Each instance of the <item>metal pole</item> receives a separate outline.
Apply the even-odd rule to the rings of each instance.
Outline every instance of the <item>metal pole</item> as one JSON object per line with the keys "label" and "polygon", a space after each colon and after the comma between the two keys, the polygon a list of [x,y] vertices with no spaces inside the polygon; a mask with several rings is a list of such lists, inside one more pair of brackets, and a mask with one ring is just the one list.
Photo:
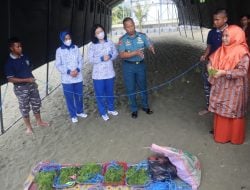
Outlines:
{"label": "metal pole", "polygon": [[94,4],[94,12],[93,10],[94,15],[93,26],[95,24],[96,14],[97,6],[97,2],[94,0],[92,0]]}
{"label": "metal pole", "polygon": [[73,3],[71,11],[71,15],[70,26],[70,31],[72,35],[73,22],[74,14],[75,4],[75,0],[73,0]]}
{"label": "metal pole", "polygon": [[[83,31],[83,45],[84,47],[85,41],[85,35],[87,31],[86,32],[87,27],[86,26],[88,13],[89,9],[88,11],[89,4],[89,0],[85,0],[85,12],[84,16]],[[83,47],[83,52],[84,52],[84,48]]]}
{"label": "metal pole", "polygon": [[0,120],[1,130],[1,134],[5,133],[4,132],[3,118],[3,114],[2,109],[3,108],[2,103],[2,93],[1,92],[2,86],[0,86]]}
{"label": "metal pole", "polygon": [[50,17],[51,9],[51,4],[50,0],[47,1],[48,5],[47,18],[47,32],[46,37],[47,41],[46,52],[46,63],[47,61],[46,68],[46,93],[45,91],[47,97],[49,93],[49,56],[50,40],[50,27],[51,21]]}
{"label": "metal pole", "polygon": [[196,6],[198,11],[198,15],[200,27],[201,34],[202,40],[203,43],[204,41],[204,39],[202,27],[202,20],[200,7],[199,2],[195,5],[198,5]]}
{"label": "metal pole", "polygon": [[[190,28],[192,36],[193,41],[194,39],[193,30],[191,18],[190,13],[190,11],[188,15],[189,15],[189,20]],[[190,10],[189,8],[188,10]],[[192,7],[191,6],[191,8],[192,8]]]}
{"label": "metal pole", "polygon": [[177,22],[178,27],[177,25],[177,30],[179,31],[180,37],[182,35],[181,32],[179,25],[180,21],[179,23],[179,14],[177,12],[177,5],[175,5],[175,8],[173,3],[173,8],[175,12],[176,16],[177,19],[176,19],[178,23]]}
{"label": "metal pole", "polygon": [[184,5],[182,3],[181,12],[182,18],[184,26],[184,30],[186,38],[187,38],[186,27],[185,20],[184,22],[185,17],[184,19],[183,9]]}
{"label": "metal pole", "polygon": [[160,31],[161,27],[160,26],[160,17],[159,13],[160,14],[158,9],[158,22],[159,32],[159,36],[161,32]]}
{"label": "metal pole", "polygon": [[12,37],[11,36],[11,5],[10,7],[11,3],[10,0],[8,0],[8,38]]}

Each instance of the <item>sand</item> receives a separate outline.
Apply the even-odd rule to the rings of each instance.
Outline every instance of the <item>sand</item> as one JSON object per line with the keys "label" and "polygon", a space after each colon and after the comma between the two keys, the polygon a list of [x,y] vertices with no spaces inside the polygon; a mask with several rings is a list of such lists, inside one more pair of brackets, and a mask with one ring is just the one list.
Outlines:
{"label": "sand", "polygon": [[[68,116],[62,91],[60,86],[43,100],[42,117],[51,123],[51,127],[47,128],[34,127],[34,136],[25,136],[25,128],[22,121],[17,122],[13,127],[0,137],[0,189],[9,190],[22,189],[23,183],[32,169],[38,162],[48,160],[60,163],[82,163],[90,161],[103,162],[113,160],[125,161],[135,163],[148,157],[152,153],[147,148],[153,143],[165,146],[169,146],[189,151],[200,158],[202,166],[202,178],[200,190],[245,190],[250,189],[250,137],[248,128],[244,145],[221,144],[215,143],[212,136],[209,132],[212,126],[212,113],[200,117],[197,112],[205,107],[205,100],[202,86],[201,73],[196,69],[170,84],[157,88],[153,88],[178,75],[197,62],[206,45],[199,39],[184,38],[175,33],[163,36],[153,37],[157,55],[146,55],[148,67],[148,88],[153,90],[149,91],[149,102],[154,114],[148,116],[140,110],[137,120],[131,118],[126,97],[120,97],[116,99],[116,107],[119,112],[119,116],[113,116],[108,122],[104,122],[97,112],[95,103],[91,77],[91,64],[84,65],[85,95],[85,109],[89,116],[85,119],[80,119],[78,124],[72,124]],[[9,84],[9,91],[4,103],[6,128],[19,116],[15,98],[11,93],[12,89]],[[115,62],[116,75],[116,93],[121,95],[125,93],[124,85],[121,72],[121,63],[119,59]],[[60,81],[56,70],[51,69],[51,82],[50,87],[56,87]],[[44,79],[40,76],[40,87],[45,86]],[[35,74],[37,79],[41,71]],[[41,94],[45,92],[42,88]],[[197,31],[196,36],[200,34]]]}

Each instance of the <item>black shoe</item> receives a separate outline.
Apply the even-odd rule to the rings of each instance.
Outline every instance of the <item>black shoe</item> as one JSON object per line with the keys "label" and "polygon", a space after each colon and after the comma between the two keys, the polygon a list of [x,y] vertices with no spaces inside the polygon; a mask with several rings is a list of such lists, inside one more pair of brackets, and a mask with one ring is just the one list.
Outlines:
{"label": "black shoe", "polygon": [[131,117],[135,119],[136,119],[138,115],[137,111],[133,112],[132,111]]}
{"label": "black shoe", "polygon": [[214,134],[214,130],[210,130],[209,132],[210,134]]}
{"label": "black shoe", "polygon": [[150,110],[150,108],[143,108],[142,110],[146,112],[148,114],[152,114],[153,112],[154,111]]}

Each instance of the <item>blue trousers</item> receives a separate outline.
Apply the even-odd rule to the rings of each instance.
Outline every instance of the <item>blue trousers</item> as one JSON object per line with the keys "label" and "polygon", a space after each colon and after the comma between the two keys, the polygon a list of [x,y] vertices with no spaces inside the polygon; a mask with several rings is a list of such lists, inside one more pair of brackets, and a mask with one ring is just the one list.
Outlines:
{"label": "blue trousers", "polygon": [[109,111],[114,111],[114,78],[110,78],[112,79],[94,80],[93,81],[96,98],[98,109],[100,115],[105,115],[107,112],[106,107],[106,105]]}
{"label": "blue trousers", "polygon": [[78,82],[80,83],[62,84],[63,88],[64,95],[66,100],[66,104],[71,118],[76,117],[77,112],[78,114],[83,113],[83,82]]}
{"label": "blue trousers", "polygon": [[123,72],[124,80],[128,96],[129,100],[130,108],[132,112],[134,112],[138,110],[136,100],[136,89],[138,88],[139,91],[141,96],[141,103],[143,108],[147,108],[149,107],[148,104],[147,87],[146,74],[146,67],[145,63],[135,64],[131,63],[123,62]]}

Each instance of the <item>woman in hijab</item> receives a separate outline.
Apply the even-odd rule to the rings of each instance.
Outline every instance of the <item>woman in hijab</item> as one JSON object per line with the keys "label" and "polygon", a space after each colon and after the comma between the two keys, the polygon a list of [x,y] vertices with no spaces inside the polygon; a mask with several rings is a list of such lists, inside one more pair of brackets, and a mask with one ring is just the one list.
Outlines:
{"label": "woman in hijab", "polygon": [[214,112],[214,138],[216,142],[223,143],[230,142],[234,144],[243,144],[245,137],[245,125],[246,127],[245,119],[247,103],[247,98],[248,78],[247,76],[249,64],[249,53],[244,31],[239,27],[235,25],[232,25],[224,30],[222,39],[223,43],[221,47],[213,54],[209,58],[208,68],[210,75],[209,80],[212,86],[211,91],[210,98],[209,111]]}
{"label": "woman in hijab", "polygon": [[60,33],[60,39],[62,43],[60,47],[56,51],[56,67],[61,74],[61,78],[63,90],[69,114],[73,123],[79,122],[77,116],[85,119],[88,115],[84,113],[83,108],[83,77],[81,71],[83,62],[83,58],[77,46],[72,43],[70,32],[64,31]]}

